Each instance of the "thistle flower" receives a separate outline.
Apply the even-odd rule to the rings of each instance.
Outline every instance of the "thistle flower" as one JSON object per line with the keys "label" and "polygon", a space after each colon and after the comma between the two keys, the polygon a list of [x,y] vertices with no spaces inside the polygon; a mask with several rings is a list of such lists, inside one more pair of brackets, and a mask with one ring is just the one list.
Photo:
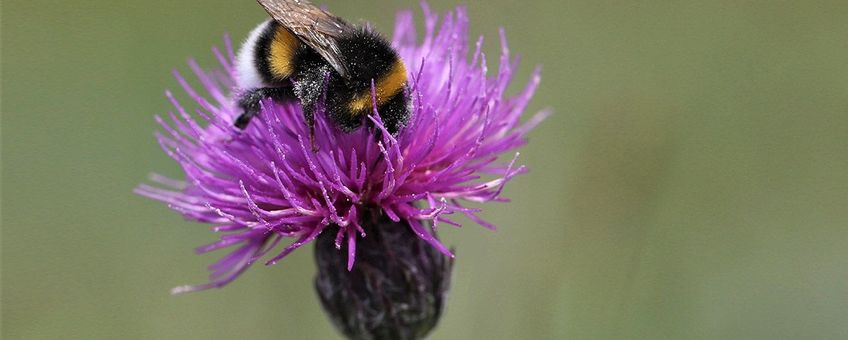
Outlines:
{"label": "thistle flower", "polygon": [[[134,192],[164,202],[188,219],[213,225],[212,230],[224,234],[214,243],[197,248],[200,254],[224,248],[235,248],[211,267],[209,283],[173,288],[173,294],[225,286],[258,261],[273,265],[301,246],[315,241],[319,272],[315,285],[329,313],[346,306],[345,299],[357,296],[357,289],[375,289],[365,281],[379,278],[364,271],[374,269],[407,271],[415,275],[398,278],[410,289],[389,294],[407,302],[427,300],[427,306],[414,307],[394,322],[420,322],[420,327],[407,333],[423,335],[436,323],[449,277],[452,252],[437,239],[435,231],[443,224],[461,226],[453,217],[462,215],[490,230],[495,226],[477,216],[481,209],[466,206],[466,202],[507,201],[501,195],[505,183],[526,170],[518,164],[515,150],[526,142],[526,134],[547,115],[544,111],[521,125],[520,119],[539,81],[538,69],[522,92],[512,97],[505,95],[518,61],[510,58],[502,30],[499,71],[489,76],[481,38],[473,45],[468,42],[468,19],[463,8],[451,11],[440,22],[424,3],[425,31],[423,41],[418,43],[411,12],[399,13],[392,42],[410,71],[410,93],[413,107],[411,121],[395,137],[386,131],[376,109],[369,118],[374,126],[344,133],[320,112],[316,112],[315,141],[318,151],[310,149],[307,126],[298,103],[263,102],[260,114],[244,132],[233,128],[233,120],[239,113],[230,93],[235,84],[234,53],[226,38],[224,51],[213,49],[223,69],[207,73],[191,60],[190,65],[204,90],[198,92],[178,72],[174,75],[196,106],[196,120],[170,92],[166,94],[178,112],[168,114],[169,121],[156,117],[163,130],[155,136],[165,152],[179,163],[185,173],[185,182],[152,175],[153,185],[141,184]],[[365,311],[337,311],[334,320],[351,337],[344,327],[375,329],[368,316],[379,311],[376,306]],[[513,153],[510,162],[499,163],[499,155]],[[391,281],[391,272],[378,277]]]}

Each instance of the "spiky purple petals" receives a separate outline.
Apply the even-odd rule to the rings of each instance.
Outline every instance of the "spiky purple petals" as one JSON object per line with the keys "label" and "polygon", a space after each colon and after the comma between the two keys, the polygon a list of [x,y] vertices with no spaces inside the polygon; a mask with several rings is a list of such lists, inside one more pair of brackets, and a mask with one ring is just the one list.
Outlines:
{"label": "spiky purple petals", "polygon": [[[482,37],[471,45],[468,40],[468,20],[464,8],[455,9],[440,20],[424,5],[426,34],[418,43],[411,12],[400,12],[392,41],[410,71],[413,111],[411,121],[396,137],[374,129],[384,129],[378,114],[368,117],[376,128],[362,128],[348,134],[339,130],[320,111],[316,113],[315,141],[318,151],[312,152],[301,108],[295,103],[263,102],[261,113],[244,132],[232,127],[232,121],[239,113],[229,93],[234,86],[234,53],[228,41],[223,52],[213,49],[223,67],[221,71],[205,72],[191,61],[190,65],[203,88],[199,93],[179,73],[175,76],[197,108],[191,115],[170,93],[166,94],[177,110],[166,118],[156,117],[163,130],[155,136],[165,152],[179,163],[185,173],[185,183],[156,175],[151,178],[152,185],[142,184],[134,192],[164,202],[191,220],[212,224],[214,231],[224,233],[217,242],[197,249],[200,253],[231,247],[235,250],[211,266],[208,284],[174,288],[174,294],[226,285],[261,258],[269,265],[277,262],[296,249],[316,239],[323,232],[333,232],[334,247],[347,250],[347,269],[354,267],[357,239],[367,237],[360,219],[376,210],[394,222],[403,222],[417,236],[446,255],[453,256],[432,232],[442,223],[459,226],[450,216],[461,214],[490,229],[495,227],[476,215],[481,210],[464,206],[462,202],[506,201],[500,196],[506,182],[526,169],[517,163],[517,152],[507,164],[497,162],[499,156],[526,143],[525,135],[547,115],[539,113],[522,125],[520,119],[539,82],[538,69],[518,96],[504,95],[518,62],[510,57],[502,31],[502,51],[498,71],[489,76],[485,54],[481,53]],[[285,247],[279,245],[284,239],[294,240]]]}

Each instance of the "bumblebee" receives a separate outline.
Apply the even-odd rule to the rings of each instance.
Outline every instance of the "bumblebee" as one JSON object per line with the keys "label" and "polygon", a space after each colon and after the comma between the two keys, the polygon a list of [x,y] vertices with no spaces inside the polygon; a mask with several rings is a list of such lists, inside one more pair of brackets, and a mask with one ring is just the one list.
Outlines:
{"label": "bumblebee", "polygon": [[378,111],[387,130],[394,135],[407,122],[411,110],[406,67],[396,52],[382,36],[366,28],[353,25],[303,0],[257,0],[271,17],[253,30],[237,54],[237,85],[241,90],[237,102],[242,111],[233,124],[238,128],[245,129],[252,118],[260,112],[259,102],[266,98],[281,101],[295,100],[301,104],[305,120],[310,129],[310,141],[314,144],[314,115],[319,103],[323,101],[326,113],[340,129],[350,132],[361,126],[365,117],[373,111],[372,83]]}

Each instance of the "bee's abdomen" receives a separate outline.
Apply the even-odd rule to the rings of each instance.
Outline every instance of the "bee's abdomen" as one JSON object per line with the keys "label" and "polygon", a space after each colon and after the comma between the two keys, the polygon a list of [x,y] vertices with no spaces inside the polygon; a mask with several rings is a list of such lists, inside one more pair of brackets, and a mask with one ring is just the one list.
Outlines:
{"label": "bee's abdomen", "polygon": [[237,58],[238,86],[243,89],[272,87],[289,78],[294,72],[295,68],[294,63],[295,55],[300,45],[299,40],[289,31],[275,21],[269,20],[262,23],[253,30],[241,48]]}
{"label": "bee's abdomen", "polygon": [[274,81],[281,81],[289,78],[295,71],[295,59],[300,43],[296,36],[287,29],[275,22],[269,29],[267,36],[268,42],[266,43],[265,50],[258,52],[262,54],[266,62],[260,71],[267,77]]}
{"label": "bee's abdomen", "polygon": [[249,89],[267,87],[264,77],[260,73],[259,59],[257,59],[257,54],[258,46],[266,41],[263,37],[267,34],[268,28],[272,23],[272,20],[267,20],[253,29],[241,47],[236,58],[237,82],[238,87],[242,89]]}

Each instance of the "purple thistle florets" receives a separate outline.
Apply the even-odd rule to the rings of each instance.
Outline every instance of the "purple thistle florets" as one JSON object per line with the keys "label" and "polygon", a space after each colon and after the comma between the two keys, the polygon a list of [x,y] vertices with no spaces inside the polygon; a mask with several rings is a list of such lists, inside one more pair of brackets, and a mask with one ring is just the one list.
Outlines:
{"label": "purple thistle florets", "polygon": [[[422,42],[418,43],[411,12],[399,13],[392,44],[408,67],[413,111],[408,125],[394,137],[384,129],[377,110],[368,119],[373,125],[348,133],[340,130],[317,109],[314,153],[309,144],[309,130],[298,104],[264,101],[258,118],[244,131],[233,128],[233,119],[240,113],[231,95],[235,85],[234,53],[227,39],[224,51],[213,49],[224,69],[207,73],[193,62],[189,62],[204,91],[195,90],[179,73],[176,78],[198,107],[196,120],[170,93],[166,93],[178,112],[169,114],[170,121],[156,117],[163,130],[155,136],[166,153],[180,164],[186,176],[185,182],[154,175],[150,178],[154,185],[141,184],[134,192],[166,203],[188,219],[214,225],[212,231],[224,233],[217,242],[196,249],[200,253],[234,246],[234,250],[210,267],[210,281],[203,285],[175,287],[174,294],[227,285],[258,260],[271,265],[323,233],[334,233],[332,239],[341,256],[346,256],[347,271],[356,266],[357,240],[369,237],[366,216],[377,215],[409,228],[418,237],[447,256],[454,256],[435,236],[435,229],[442,223],[459,226],[450,215],[463,215],[489,229],[495,227],[477,216],[480,209],[465,206],[463,202],[506,201],[500,195],[505,183],[526,169],[516,164],[517,152],[507,163],[498,163],[498,157],[526,143],[526,134],[547,115],[543,111],[521,125],[520,119],[539,81],[538,69],[526,87],[514,97],[504,95],[518,62],[510,57],[501,31],[502,50],[498,72],[488,76],[485,56],[481,51],[482,37],[472,46],[468,40],[468,19],[463,8],[455,10],[440,20],[424,6],[426,31]],[[286,239],[294,240],[286,246],[279,245]]]}

